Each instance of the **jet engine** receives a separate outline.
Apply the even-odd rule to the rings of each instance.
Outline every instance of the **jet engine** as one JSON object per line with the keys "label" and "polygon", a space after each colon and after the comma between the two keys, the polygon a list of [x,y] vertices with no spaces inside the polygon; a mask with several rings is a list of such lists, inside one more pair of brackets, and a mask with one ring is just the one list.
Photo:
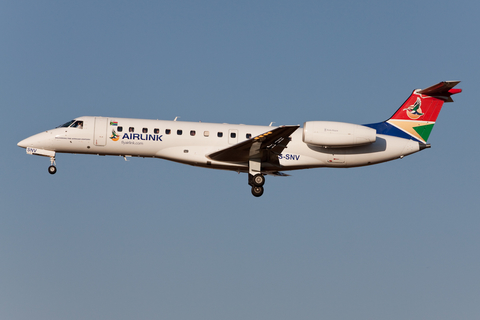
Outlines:
{"label": "jet engine", "polygon": [[312,145],[333,148],[351,147],[370,144],[376,141],[376,130],[371,128],[360,125],[340,122],[324,121],[309,121],[304,123],[303,136],[303,142]]}

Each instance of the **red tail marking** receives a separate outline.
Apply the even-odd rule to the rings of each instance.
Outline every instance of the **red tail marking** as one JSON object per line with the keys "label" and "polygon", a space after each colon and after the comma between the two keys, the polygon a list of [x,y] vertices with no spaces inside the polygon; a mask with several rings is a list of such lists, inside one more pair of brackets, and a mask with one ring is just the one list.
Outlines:
{"label": "red tail marking", "polygon": [[449,93],[453,95],[459,93],[463,92],[462,91],[462,89],[452,89],[448,90]]}

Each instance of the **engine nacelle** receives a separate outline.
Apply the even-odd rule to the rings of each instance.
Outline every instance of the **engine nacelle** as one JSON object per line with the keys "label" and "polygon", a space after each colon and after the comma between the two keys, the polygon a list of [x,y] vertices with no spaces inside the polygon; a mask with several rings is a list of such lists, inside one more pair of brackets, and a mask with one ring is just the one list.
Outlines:
{"label": "engine nacelle", "polygon": [[360,125],[347,123],[327,121],[309,121],[304,123],[303,136],[303,142],[313,145],[334,148],[350,147],[370,144],[376,141],[376,129],[371,128]]}

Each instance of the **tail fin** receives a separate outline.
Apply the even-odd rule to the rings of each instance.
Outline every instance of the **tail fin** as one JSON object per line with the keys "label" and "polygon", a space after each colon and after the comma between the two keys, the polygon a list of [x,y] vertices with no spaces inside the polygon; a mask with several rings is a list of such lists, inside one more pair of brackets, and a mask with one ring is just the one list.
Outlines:
{"label": "tail fin", "polygon": [[415,139],[422,143],[426,143],[442,107],[444,102],[454,102],[450,96],[461,92],[461,89],[452,89],[461,81],[445,81],[424,89],[420,89],[414,90],[410,96],[402,105],[391,118],[384,122],[380,123],[365,125],[376,129],[378,134],[383,134],[396,136],[409,139]]}

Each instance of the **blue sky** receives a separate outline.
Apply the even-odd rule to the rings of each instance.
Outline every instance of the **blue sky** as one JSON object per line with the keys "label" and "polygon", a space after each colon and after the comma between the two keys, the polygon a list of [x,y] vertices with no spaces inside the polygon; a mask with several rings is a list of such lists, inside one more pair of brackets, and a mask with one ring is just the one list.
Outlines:
{"label": "blue sky", "polygon": [[[479,192],[477,125],[480,114],[475,95],[479,87],[478,38],[480,4],[474,1],[406,1],[394,2],[245,1],[234,3],[219,1],[69,1],[4,1],[0,2],[0,98],[3,145],[0,170],[0,319],[399,319],[473,319],[480,315]],[[62,154],[57,157],[58,174],[52,176],[47,173],[49,159],[27,155],[15,144],[24,138],[83,115],[163,119],[267,125],[301,124],[309,120],[331,120],[364,124],[386,120],[415,88],[424,88],[444,80],[460,80],[463,93],[455,96],[455,103],[445,105],[429,140],[433,148],[406,158],[370,167],[347,169],[318,169],[293,172],[292,177],[268,177],[264,197],[251,197],[246,175],[191,167],[156,159],[134,159]]]}

